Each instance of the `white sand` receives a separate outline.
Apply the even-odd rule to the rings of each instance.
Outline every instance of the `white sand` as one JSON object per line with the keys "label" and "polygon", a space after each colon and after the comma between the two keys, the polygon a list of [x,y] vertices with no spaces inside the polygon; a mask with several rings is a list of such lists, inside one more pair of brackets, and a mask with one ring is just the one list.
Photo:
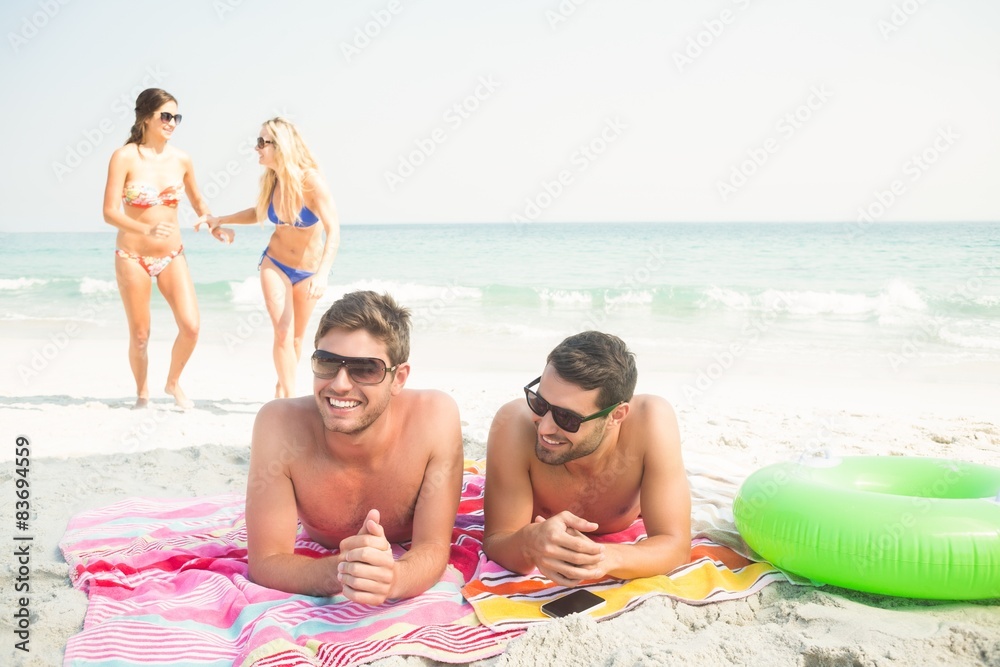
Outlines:
{"label": "white sand", "polygon": [[[274,389],[269,347],[257,340],[232,350],[204,337],[184,379],[197,408],[180,413],[160,391],[170,342],[154,339],[151,351],[154,407],[144,411],[129,411],[132,389],[122,340],[74,339],[27,379],[17,372],[40,347],[37,341],[5,340],[6,372],[0,382],[0,414],[6,443],[0,452],[4,497],[0,536],[6,546],[13,543],[12,491],[14,439],[22,434],[31,440],[31,654],[13,650],[12,589],[4,582],[1,665],[60,665],[66,640],[81,629],[87,598],[71,587],[57,544],[71,515],[133,495],[180,497],[244,490],[251,426],[257,409]],[[715,665],[1000,665],[1000,604],[912,601],[836,589],[773,585],[744,600],[695,607],[659,598],[613,620],[567,619],[555,621],[509,644],[506,654],[484,663],[502,665]],[[760,466],[826,447],[840,454],[935,455],[1000,466],[1000,419],[995,411],[997,390],[984,397],[982,386],[959,387],[912,382],[889,388],[868,386],[862,390],[816,382],[811,386],[732,374],[719,380],[709,402],[684,402],[667,378],[642,377],[639,389],[666,394],[678,407],[689,471],[721,471],[730,496],[737,481]],[[502,402],[521,396],[520,387],[538,373],[546,350],[474,372],[445,345],[425,344],[416,339],[412,386],[440,388],[454,395],[462,411],[467,456],[482,457],[491,415]],[[695,495],[717,493],[708,479],[692,474]],[[384,665],[433,664],[418,658],[391,658]],[[15,570],[13,557],[0,558],[5,581]],[[305,394],[311,381],[302,364],[298,386]]]}

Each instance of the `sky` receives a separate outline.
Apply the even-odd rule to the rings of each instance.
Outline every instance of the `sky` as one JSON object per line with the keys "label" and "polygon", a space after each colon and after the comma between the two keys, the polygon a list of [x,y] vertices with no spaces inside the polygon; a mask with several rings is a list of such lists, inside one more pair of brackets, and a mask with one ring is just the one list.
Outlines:
{"label": "sky", "polygon": [[184,120],[171,142],[193,157],[198,182],[214,213],[225,214],[253,206],[261,169],[250,146],[264,120],[281,114],[298,125],[327,178],[343,224],[445,222],[817,221],[821,222],[1000,221],[1000,47],[1000,4],[989,0],[847,0],[835,3],[741,0],[684,3],[659,0],[424,0],[322,1],[206,0],[199,2],[8,0],[1,7],[0,85],[7,157],[2,163],[5,210],[0,231],[111,231],[100,215],[108,159],[129,133],[136,95],[145,87],[161,87],[177,97]]}

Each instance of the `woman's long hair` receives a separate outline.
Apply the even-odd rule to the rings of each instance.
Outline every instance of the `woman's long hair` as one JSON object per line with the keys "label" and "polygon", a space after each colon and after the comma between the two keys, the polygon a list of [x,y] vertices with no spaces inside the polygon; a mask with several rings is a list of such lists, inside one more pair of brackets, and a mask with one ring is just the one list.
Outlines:
{"label": "woman's long hair", "polygon": [[157,88],[150,88],[141,92],[137,97],[135,109],[136,118],[125,145],[131,143],[142,144],[144,140],[145,123],[158,109],[168,102],[178,103],[175,97],[164,90]]}
{"label": "woman's long hair", "polygon": [[299,220],[299,213],[304,204],[303,183],[308,171],[318,170],[318,165],[295,126],[289,121],[279,116],[267,121],[262,125],[268,128],[274,142],[273,146],[275,163],[273,169],[266,169],[261,178],[260,189],[256,206],[256,216],[259,221],[265,220],[275,187],[279,189],[281,202],[279,208],[275,211],[279,220],[294,224]]}

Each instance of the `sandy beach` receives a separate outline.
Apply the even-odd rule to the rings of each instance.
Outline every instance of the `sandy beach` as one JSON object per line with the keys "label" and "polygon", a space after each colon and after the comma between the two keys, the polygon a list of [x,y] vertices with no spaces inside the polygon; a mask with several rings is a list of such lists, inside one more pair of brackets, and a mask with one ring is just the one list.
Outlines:
{"label": "sandy beach", "polygon": [[[388,293],[411,312],[410,386],[451,395],[460,409],[466,459],[483,459],[494,413],[544,370],[546,354],[566,336],[594,328],[621,337],[637,356],[638,392],[663,396],[675,407],[692,492],[692,536],[743,548],[731,511],[741,483],[771,464],[826,456],[940,457],[1000,468],[1000,2],[69,2],[52,0],[0,4],[8,47],[0,59],[8,132],[4,214],[0,216],[0,667],[64,665],[68,641],[83,631],[89,604],[59,547],[73,516],[137,497],[184,500],[228,493],[235,557],[197,557],[209,569],[239,569],[239,593],[271,593],[243,577],[240,498],[245,496],[254,417],[275,394],[274,329],[261,284],[262,253],[299,269],[329,273],[308,325],[294,393],[311,396],[312,335],[322,314],[340,295],[360,289]],[[696,606],[659,594],[599,623],[588,616],[551,620],[509,641],[504,652],[475,666],[1000,667],[1000,599],[949,602],[882,596],[807,582],[771,583],[742,598]],[[438,584],[470,634],[439,630],[423,597],[410,618],[395,615],[406,603],[387,605],[377,622],[349,605],[314,605],[359,626],[365,648],[429,646],[470,660],[490,655],[501,625],[479,628],[458,593],[476,583],[453,567]],[[68,651],[72,663],[107,666],[105,648],[193,660],[190,635],[113,609],[131,584],[112,581],[91,609],[94,653]],[[238,620],[213,624],[234,635],[214,667],[280,645],[288,619],[150,588],[153,607],[168,597],[181,624],[194,607]],[[158,530],[121,524],[165,503],[130,503],[111,524],[136,540],[121,548],[131,561],[88,560],[101,574],[136,570],[134,556],[146,546],[156,562],[142,574],[180,589],[185,561],[150,535]],[[135,411],[136,383],[128,362],[129,317],[136,342],[147,333],[141,304],[149,255],[174,257],[150,288],[149,407]],[[164,390],[178,320],[192,331],[192,303],[181,266],[187,266],[198,311],[198,345],[179,380],[193,407],[181,410]],[[195,224],[204,212],[224,217],[235,239],[226,245]],[[325,618],[326,646],[357,656],[344,627]],[[265,122],[292,122],[308,151],[272,135]],[[474,529],[467,555],[470,572],[477,561],[478,506],[462,515]],[[270,188],[274,217],[243,214]],[[377,664],[432,667],[428,657],[383,657]],[[73,554],[90,556],[105,534],[83,534]],[[154,110],[139,101],[151,88],[171,97]],[[870,512],[830,502],[846,522]],[[964,536],[1000,533],[953,522]],[[113,642],[103,620],[125,618]]]}
{"label": "sandy beach", "polygon": [[[31,653],[15,652],[9,640],[4,648],[5,665],[59,665],[67,639],[81,629],[87,603],[85,595],[71,587],[58,543],[72,514],[132,496],[183,497],[244,491],[248,465],[249,438],[255,413],[270,392],[272,369],[259,344],[234,350],[212,343],[200,345],[184,379],[197,407],[182,413],[154,391],[152,409],[133,412],[121,341],[81,337],[71,341],[27,382],[15,374],[6,377],[0,391],[0,411],[9,443],[3,452],[3,487],[12,488],[14,439],[23,435],[31,441]],[[1000,606],[995,602],[919,601],[865,594],[832,587],[817,588],[775,583],[747,599],[695,607],[661,597],[617,618],[598,623],[588,619],[557,620],[510,643],[504,655],[485,662],[498,665],[767,664],[794,665],[1000,665]],[[698,525],[698,512],[711,497],[734,495],[740,481],[758,467],[828,448],[838,454],[930,455],[996,465],[1000,427],[985,401],[971,400],[983,387],[966,388],[966,409],[935,385],[910,384],[902,395],[924,400],[902,400],[897,393],[879,403],[864,393],[869,409],[862,409],[832,387],[804,395],[800,388],[735,374],[719,379],[720,390],[702,404],[676,400]],[[454,396],[461,409],[467,457],[484,456],[486,431],[496,407],[515,396],[545,353],[527,354],[503,371],[477,372],[446,361],[443,346],[416,339],[412,386],[441,388]],[[169,341],[156,339],[151,350],[153,380],[162,377]],[[29,359],[38,342],[8,340],[13,359]],[[389,658],[383,665],[432,664],[421,658]],[[655,391],[664,378],[648,377],[639,382],[641,391]],[[0,628],[5,637],[12,637],[12,616],[5,612]],[[311,380],[303,364],[297,382],[304,393]],[[3,538],[10,544],[14,521],[3,522]],[[4,558],[3,569],[13,575],[13,558]],[[759,386],[756,392],[742,392],[741,386]]]}

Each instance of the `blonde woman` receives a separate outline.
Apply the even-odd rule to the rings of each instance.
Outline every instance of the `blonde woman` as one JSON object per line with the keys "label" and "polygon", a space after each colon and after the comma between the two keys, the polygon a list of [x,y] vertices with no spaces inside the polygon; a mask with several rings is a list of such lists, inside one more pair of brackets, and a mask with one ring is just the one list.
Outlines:
{"label": "blonde woman", "polygon": [[134,408],[146,407],[149,401],[147,352],[151,321],[150,310],[151,287],[154,280],[173,313],[178,329],[172,352],[165,389],[180,407],[186,409],[194,405],[180,387],[179,378],[194,349],[199,334],[199,316],[194,286],[184,254],[178,221],[177,205],[185,192],[198,216],[210,215],[207,204],[198,189],[190,156],[168,144],[181,120],[176,99],[163,89],[151,88],[139,93],[135,108],[135,121],[126,144],[115,151],[110,160],[103,205],[105,222],[117,228],[115,267],[117,282],[126,313],[130,335],[129,360],[136,385],[137,397]]}
{"label": "blonde woman", "polygon": [[301,347],[312,312],[328,286],[328,276],[337,253],[340,239],[338,218],[332,197],[312,155],[295,126],[285,119],[278,117],[264,122],[256,146],[260,164],[266,168],[262,176],[256,206],[230,215],[206,218],[196,225],[196,230],[204,221],[216,237],[223,241],[231,240],[231,231],[222,229],[223,225],[250,224],[265,220],[274,225],[273,233],[258,265],[265,304],[274,328],[273,357],[277,375],[275,398],[291,397],[294,392],[296,367],[301,355]]}

